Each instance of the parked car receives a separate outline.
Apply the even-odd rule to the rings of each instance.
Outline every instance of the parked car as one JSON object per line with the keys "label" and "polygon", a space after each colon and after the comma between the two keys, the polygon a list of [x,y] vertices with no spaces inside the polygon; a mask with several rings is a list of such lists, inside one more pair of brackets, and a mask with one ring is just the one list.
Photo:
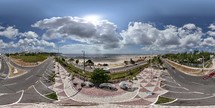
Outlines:
{"label": "parked car", "polygon": [[85,87],[93,87],[95,85],[91,82],[87,81],[85,82],[83,83],[85,83]]}
{"label": "parked car", "polygon": [[108,83],[103,83],[99,85],[99,88],[113,90],[117,90],[116,86],[114,84]]}
{"label": "parked car", "polygon": [[120,88],[124,90],[129,90],[127,89],[131,88],[128,83],[129,82],[123,81],[119,83]]}

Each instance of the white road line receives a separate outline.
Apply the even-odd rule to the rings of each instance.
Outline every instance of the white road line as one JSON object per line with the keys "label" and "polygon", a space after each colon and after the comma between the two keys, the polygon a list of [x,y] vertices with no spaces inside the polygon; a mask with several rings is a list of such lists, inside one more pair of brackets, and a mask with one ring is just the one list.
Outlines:
{"label": "white road line", "polygon": [[194,82],[190,82],[198,85],[205,85],[203,84]]}
{"label": "white road line", "polygon": [[15,102],[9,105],[12,105],[16,104],[20,102],[24,94],[24,90],[19,91],[22,92],[22,93],[19,99]]}
{"label": "white road line", "polygon": [[3,85],[4,86],[9,86],[17,84],[15,83],[12,83]]}
{"label": "white road line", "polygon": [[54,101],[53,100],[55,99],[51,99],[45,96],[38,91],[35,87],[34,85],[33,87],[38,94],[44,98],[48,100]]}
{"label": "white road line", "polygon": [[30,78],[34,76],[32,74],[31,76],[25,79],[26,80],[30,79]]}
{"label": "white road line", "polygon": [[202,92],[195,91],[192,93],[201,94],[205,94]]}

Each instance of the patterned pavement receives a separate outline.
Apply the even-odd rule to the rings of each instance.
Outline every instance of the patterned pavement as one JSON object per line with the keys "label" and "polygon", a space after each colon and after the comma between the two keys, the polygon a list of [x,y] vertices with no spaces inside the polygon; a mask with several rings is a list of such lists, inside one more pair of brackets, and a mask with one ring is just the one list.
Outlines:
{"label": "patterned pavement", "polygon": [[161,88],[160,87],[160,78],[161,71],[148,68],[144,70],[137,76],[137,80],[133,80],[133,86],[138,88],[138,89],[132,92],[126,92],[126,93],[114,96],[101,97],[95,96],[90,96],[81,93],[74,88],[71,79],[71,75],[60,65],[56,62],[55,65],[55,70],[54,68],[55,73],[59,73],[55,79],[55,83],[53,87],[53,90],[57,93],[58,97],[58,101],[54,103],[64,105],[94,105],[102,103],[105,104],[109,103],[113,104],[124,105],[142,105],[147,106],[151,105],[155,103],[159,95],[166,93],[167,91]]}

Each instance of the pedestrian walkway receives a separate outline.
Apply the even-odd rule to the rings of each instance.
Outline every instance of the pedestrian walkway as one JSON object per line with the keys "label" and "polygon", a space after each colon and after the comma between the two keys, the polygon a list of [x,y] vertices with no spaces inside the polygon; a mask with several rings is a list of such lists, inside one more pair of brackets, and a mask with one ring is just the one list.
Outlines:
{"label": "pedestrian walkway", "polygon": [[55,79],[54,90],[57,93],[59,101],[58,102],[62,104],[65,103],[69,103],[69,101],[75,102],[79,104],[83,104],[84,103],[88,105],[88,104],[93,103],[93,104],[98,103],[108,103],[126,105],[149,105],[154,103],[157,99],[159,95],[165,93],[166,91],[160,88],[160,82],[159,77],[161,72],[153,69],[146,69],[140,73],[137,77],[137,78],[138,79],[133,81],[133,87],[137,88],[137,89],[131,92],[127,92],[122,94],[111,96],[100,97],[96,96],[91,96],[81,93],[73,87],[73,82],[72,84],[71,76],[60,64],[56,62],[55,65],[55,74],[56,72],[57,76]]}

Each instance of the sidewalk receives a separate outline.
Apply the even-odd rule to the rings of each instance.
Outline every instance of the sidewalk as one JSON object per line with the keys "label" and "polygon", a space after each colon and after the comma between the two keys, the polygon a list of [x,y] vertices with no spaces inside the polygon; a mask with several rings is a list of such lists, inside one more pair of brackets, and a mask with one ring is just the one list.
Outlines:
{"label": "sidewalk", "polygon": [[[138,76],[138,80],[134,80],[133,88],[134,87],[138,88],[138,89],[132,92],[126,92],[126,93],[114,96],[107,96],[103,97],[89,96],[85,94],[81,93],[78,92],[73,86],[73,84],[71,80],[71,77],[67,71],[58,63],[56,63],[55,66],[55,73],[59,73],[55,80],[56,82],[54,86],[54,91],[56,91],[58,96],[59,102],[68,101],[68,99],[81,103],[111,103],[124,105],[134,105],[138,104],[143,105],[149,105],[154,103],[157,99],[159,95],[164,93],[167,92],[159,87],[160,81],[158,77],[160,76],[160,75],[159,71],[154,70],[146,69],[139,74]],[[152,93],[152,95],[149,94]]]}

